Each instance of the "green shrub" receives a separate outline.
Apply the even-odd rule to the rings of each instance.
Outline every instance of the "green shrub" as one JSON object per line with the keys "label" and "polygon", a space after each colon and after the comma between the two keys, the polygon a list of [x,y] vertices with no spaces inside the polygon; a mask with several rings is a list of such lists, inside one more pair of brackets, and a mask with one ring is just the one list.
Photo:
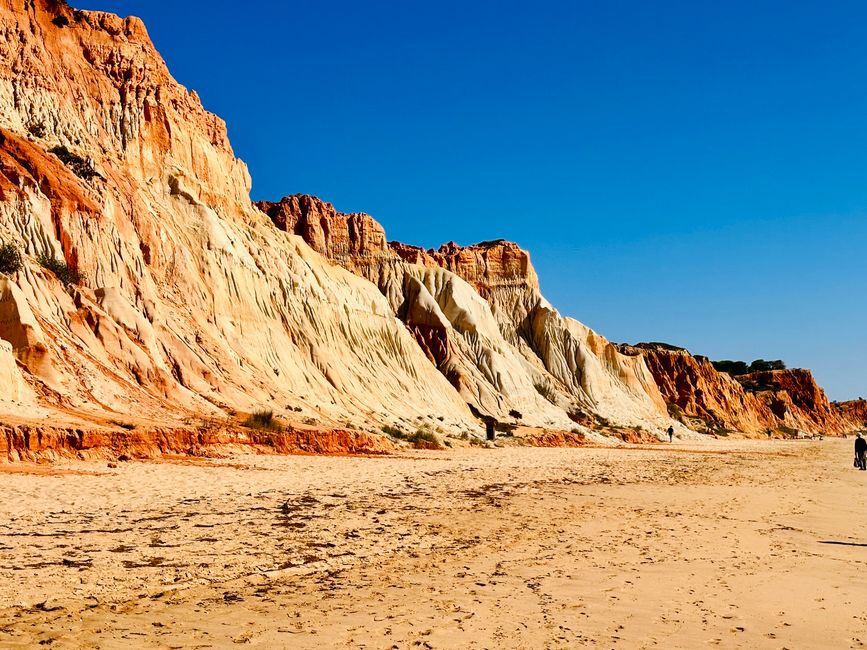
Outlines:
{"label": "green shrub", "polygon": [[10,243],[0,244],[0,273],[10,275],[19,271],[22,266],[22,259],[19,251],[16,246]]}
{"label": "green shrub", "polygon": [[273,411],[269,410],[258,410],[253,413],[243,422],[243,426],[250,428],[263,430],[276,431],[282,431],[283,427],[274,419]]}
{"label": "green shrub", "polygon": [[86,277],[86,275],[80,272],[63,261],[57,259],[51,254],[44,253],[39,255],[38,260],[39,264],[44,268],[52,272],[63,285],[65,286],[82,284]]}
{"label": "green shrub", "polygon": [[678,352],[687,351],[687,349],[682,347],[676,346],[665,342],[651,341],[653,342],[641,343],[636,344],[636,347],[648,349],[658,348],[661,349],[674,352]]}
{"label": "green shrub", "polygon": [[762,359],[758,359],[749,364],[742,361],[738,361],[724,360],[711,362],[714,368],[720,372],[725,372],[733,376],[737,376],[759,372],[777,370],[784,370],[788,366],[781,360],[775,360],[767,361]]}
{"label": "green shrub", "polygon": [[78,176],[83,179],[89,180],[95,177],[101,177],[99,173],[95,170],[90,162],[83,158],[72,152],[66,147],[61,145],[53,147],[50,152],[60,159],[66,165]]}
{"label": "green shrub", "polygon": [[401,429],[388,425],[383,425],[380,430],[387,435],[399,439],[405,439],[406,436]]}
{"label": "green shrub", "polygon": [[766,376],[760,376],[760,380],[755,380],[747,378],[739,377],[737,379],[746,391],[757,393],[777,390],[779,387],[778,383],[771,380]]}
{"label": "green shrub", "polygon": [[404,433],[401,429],[388,425],[381,426],[381,431],[395,439],[407,441],[417,448],[426,449],[444,449],[443,444],[437,435],[426,425],[418,429],[414,433],[408,434]]}
{"label": "green shrub", "polygon": [[756,359],[750,365],[750,372],[758,372],[778,370],[785,370],[787,366],[782,360],[771,360],[767,361],[762,359]]}
{"label": "green shrub", "polygon": [[424,449],[442,449],[443,445],[437,435],[431,431],[426,429],[418,429],[416,432],[407,437],[407,440],[412,443],[414,447]]}

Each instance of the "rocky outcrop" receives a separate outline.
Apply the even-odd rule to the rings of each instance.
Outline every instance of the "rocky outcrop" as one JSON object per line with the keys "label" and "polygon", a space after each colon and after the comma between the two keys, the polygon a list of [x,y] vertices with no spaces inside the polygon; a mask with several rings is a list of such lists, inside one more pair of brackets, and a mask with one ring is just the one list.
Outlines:
{"label": "rocky outcrop", "polygon": [[503,240],[496,240],[463,247],[453,242],[449,242],[434,250],[428,250],[394,241],[389,243],[390,249],[406,262],[434,268],[444,268],[470,283],[482,296],[487,298],[491,291],[496,288],[517,286],[522,288],[539,289],[538,279],[530,261],[530,254],[514,243]]}
{"label": "rocky outcrop", "polygon": [[832,408],[845,420],[851,423],[851,430],[867,430],[867,400],[861,399],[832,403]]}
{"label": "rocky outcrop", "polygon": [[360,271],[375,260],[393,257],[388,246],[382,226],[371,217],[363,213],[345,214],[337,212],[332,205],[312,196],[298,194],[285,197],[276,203],[264,201],[256,202],[256,207],[265,212],[278,229],[299,236],[316,251],[350,270]]}
{"label": "rocky outcrop", "polygon": [[682,418],[695,428],[705,427],[708,431],[730,430],[762,435],[782,429],[790,429],[813,433],[845,433],[857,428],[854,421],[855,407],[849,415],[834,408],[809,371],[800,369],[778,370],[742,375],[735,378],[717,371],[706,357],[694,357],[687,350],[663,344],[643,343],[632,346],[624,345],[620,349],[628,354],[643,357],[673,416]]}
{"label": "rocky outcrop", "polygon": [[687,350],[653,344],[639,344],[634,346],[621,346],[622,352],[639,357],[643,357],[671,413],[676,416],[683,416],[703,422],[711,429],[728,429],[759,434],[777,426],[778,421],[763,402],[754,395],[746,392],[741,384],[726,374],[717,372],[708,359],[694,357]]}
{"label": "rocky outcrop", "polygon": [[845,433],[853,430],[853,424],[831,405],[824,391],[816,382],[811,372],[805,369],[787,369],[753,373],[738,376],[737,380],[748,390],[752,392],[765,403],[774,416],[785,426],[812,433]]}

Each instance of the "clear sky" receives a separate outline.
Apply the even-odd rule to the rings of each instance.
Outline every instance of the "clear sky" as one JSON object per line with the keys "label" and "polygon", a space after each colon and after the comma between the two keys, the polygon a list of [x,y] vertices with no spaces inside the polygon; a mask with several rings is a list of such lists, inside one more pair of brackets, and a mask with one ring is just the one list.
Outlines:
{"label": "clear sky", "polygon": [[798,0],[705,2],[590,1],[397,1],[233,2],[214,0],[72,0],[72,5],[141,16],[176,79],[199,93],[206,108],[226,119],[235,153],[249,164],[256,200],[304,191],[333,202],[340,211],[368,211],[385,226],[389,238],[426,246],[506,237],[531,250],[546,297],[564,314],[580,319],[613,341],[663,340],[715,358],[777,359],[812,369],[833,400],[867,395],[867,37],[867,3]]}

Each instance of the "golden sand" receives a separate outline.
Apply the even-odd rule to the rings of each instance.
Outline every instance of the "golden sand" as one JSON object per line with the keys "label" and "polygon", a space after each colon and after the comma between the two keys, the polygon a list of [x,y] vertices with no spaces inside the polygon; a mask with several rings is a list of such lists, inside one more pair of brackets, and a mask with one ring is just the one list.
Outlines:
{"label": "golden sand", "polygon": [[695,648],[710,645],[751,648],[850,648],[867,641],[867,474],[851,468],[851,439],[818,442],[716,441],[712,444],[630,449],[463,449],[380,458],[240,456],[213,462],[76,463],[59,467],[80,473],[0,473],[0,646],[5,647],[183,647],[227,647],[234,643],[266,648],[533,648],[550,647]]}

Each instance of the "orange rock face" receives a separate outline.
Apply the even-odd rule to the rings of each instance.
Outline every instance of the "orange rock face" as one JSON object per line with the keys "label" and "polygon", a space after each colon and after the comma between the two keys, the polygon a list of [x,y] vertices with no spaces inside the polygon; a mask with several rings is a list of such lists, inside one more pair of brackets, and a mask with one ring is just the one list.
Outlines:
{"label": "orange rock face", "polygon": [[353,270],[370,263],[370,258],[391,257],[383,227],[369,215],[362,213],[347,214],[338,212],[331,204],[309,195],[299,194],[285,197],[276,203],[263,201],[254,204],[269,217],[278,229],[301,236],[309,246],[321,254],[347,268]]}
{"label": "orange rock face", "polygon": [[530,261],[529,253],[514,243],[503,240],[496,240],[463,247],[453,242],[444,243],[439,249],[427,250],[398,242],[390,242],[391,249],[404,260],[410,263],[431,267],[440,267],[446,269],[462,278],[475,287],[480,294],[486,297],[490,290],[497,287],[524,286],[539,290],[538,279]]}
{"label": "orange rock face", "polygon": [[157,428],[130,431],[113,429],[108,427],[90,428],[76,428],[24,425],[0,425],[0,461],[42,461],[66,458],[89,459],[126,457],[136,459],[151,458],[166,454],[181,454],[195,456],[218,456],[232,451],[291,454],[356,454],[373,455],[387,453],[395,447],[387,439],[362,432],[339,429],[331,430],[301,430],[291,429],[280,432],[264,432],[241,427]]}
{"label": "orange rock face", "polygon": [[621,346],[627,353],[643,355],[649,368],[667,403],[675,406],[684,416],[706,422],[710,428],[722,428],[756,434],[760,434],[786,427],[810,433],[845,433],[857,428],[856,419],[861,407],[853,405],[848,412],[833,407],[809,370],[793,369],[754,373],[733,378],[726,373],[719,373],[705,357],[693,357],[687,350],[653,344],[639,344],[635,346]]}
{"label": "orange rock face", "polygon": [[650,344],[639,344],[635,346],[620,346],[627,353],[642,354],[666,402],[677,407],[685,416],[705,421],[710,425],[752,433],[758,433],[777,426],[777,420],[761,400],[745,391],[742,385],[726,374],[717,372],[707,359],[693,357],[687,350],[672,349]]}
{"label": "orange rock face", "polygon": [[[55,448],[76,449],[65,434],[47,435],[51,430],[90,431],[105,445],[105,423],[132,415],[152,430],[182,431],[182,424],[202,418],[232,420],[235,413],[268,408],[288,423],[314,425],[323,433],[343,427],[370,431],[423,418],[469,432],[480,427],[464,401],[430,362],[378,289],[328,262],[305,242],[277,231],[249,201],[250,179],[244,164],[233,156],[223,121],[203,108],[197,94],[175,82],[139,19],[75,10],[56,0],[0,0],[0,242],[13,245],[21,254],[22,268],[0,277],[0,423],[31,422]],[[335,258],[387,247],[380,228],[362,218],[328,224],[321,206],[299,204],[293,207],[309,228],[305,237]],[[70,282],[39,262],[47,256],[84,276]],[[27,453],[44,453],[37,434],[22,442]],[[7,445],[10,457],[23,447]]]}
{"label": "orange rock face", "polygon": [[538,279],[530,261],[530,254],[515,243],[502,240],[485,242],[463,247],[453,242],[444,243],[439,249],[425,249],[395,241],[387,242],[384,228],[371,216],[364,213],[341,213],[331,204],[311,195],[297,194],[282,198],[279,202],[260,201],[253,204],[267,215],[278,229],[300,236],[315,250],[344,267],[367,276],[376,274],[364,272],[372,264],[399,260],[431,268],[443,268],[467,281],[483,296],[495,287],[524,286],[539,290]]}
{"label": "orange rock face", "polygon": [[832,403],[832,408],[841,414],[844,419],[852,423],[853,428],[862,430],[867,429],[867,400],[861,399],[853,400],[836,403]]}
{"label": "orange rock face", "polygon": [[749,390],[754,391],[776,417],[786,425],[810,432],[825,433],[843,433],[853,430],[853,423],[838,410],[833,408],[824,391],[816,382],[811,372],[805,369],[787,369],[753,373],[737,377],[738,381]]}

